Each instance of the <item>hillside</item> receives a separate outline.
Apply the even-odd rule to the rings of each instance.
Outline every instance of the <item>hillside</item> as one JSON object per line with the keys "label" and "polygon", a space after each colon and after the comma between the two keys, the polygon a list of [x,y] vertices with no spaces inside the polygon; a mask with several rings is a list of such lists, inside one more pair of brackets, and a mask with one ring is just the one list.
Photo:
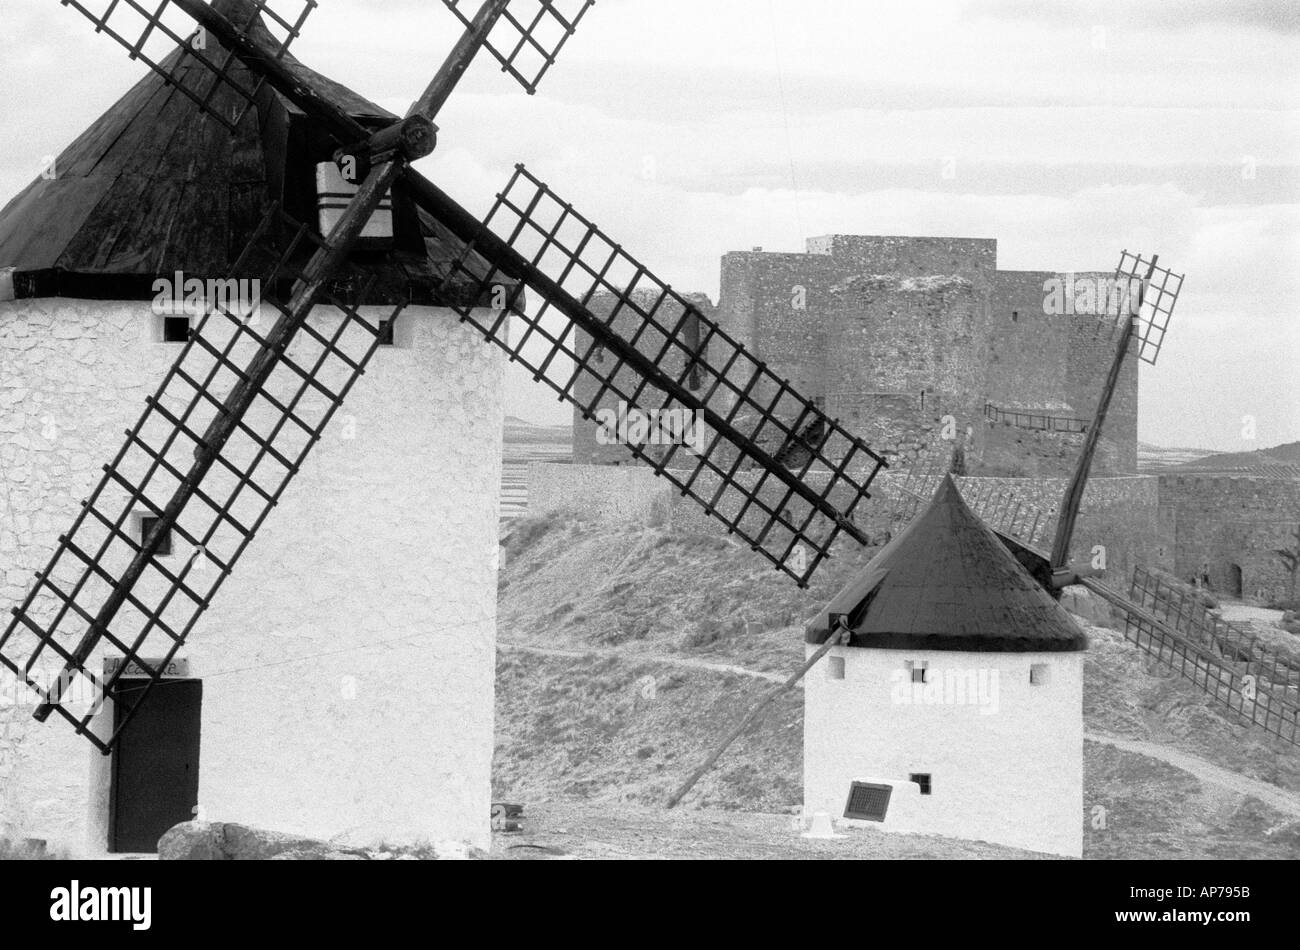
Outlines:
{"label": "hillside", "polygon": [[[1150,471],[1173,473],[1220,473],[1239,472],[1243,474],[1254,473],[1287,477],[1300,476],[1300,442],[1295,442],[1247,452],[1215,453],[1196,458],[1190,458],[1151,467]],[[1178,450],[1164,450],[1171,453]]]}
{"label": "hillside", "polygon": [[[652,814],[745,709],[802,660],[801,626],[873,553],[848,542],[802,593],[745,548],[718,536],[554,518],[518,521],[505,546],[500,612],[497,755],[493,791],[501,797],[549,808],[632,806]],[[1105,743],[1105,738],[1146,742],[1212,763],[1255,782],[1300,793],[1300,758],[1292,747],[1225,720],[1191,685],[1149,665],[1117,632],[1091,627],[1085,691],[1085,727],[1094,739],[1085,745],[1085,799],[1090,809],[1103,808],[1107,827],[1088,830],[1087,853],[1091,857],[1185,856],[1300,857],[1300,817],[1152,758]],[[802,694],[796,691],[780,700],[759,724],[739,740],[687,800],[686,808],[786,814],[801,801]]]}

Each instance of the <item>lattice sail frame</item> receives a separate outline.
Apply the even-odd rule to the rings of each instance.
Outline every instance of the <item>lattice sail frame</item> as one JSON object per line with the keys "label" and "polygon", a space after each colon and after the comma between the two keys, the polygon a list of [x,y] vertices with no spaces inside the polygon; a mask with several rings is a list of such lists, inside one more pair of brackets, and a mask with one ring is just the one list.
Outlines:
{"label": "lattice sail frame", "polygon": [[[214,58],[206,48],[206,35],[195,20],[172,0],[151,3],[137,0],[92,0],[97,12],[79,0],[59,0],[63,5],[72,7],[95,24],[96,32],[104,32],[127,50],[131,59],[138,59],[197,104],[203,112],[233,131],[240,123],[264,84],[260,78],[250,85],[237,76],[235,70],[252,76],[233,53],[213,42],[219,55]],[[230,10],[225,14],[239,31],[247,32],[260,22],[267,30],[279,56],[283,56],[302,29],[307,18],[318,5],[318,0],[248,0],[247,17]],[[217,98],[222,90],[232,91],[239,106],[228,115]]]}
{"label": "lattice sail frame", "polygon": [[1192,681],[1218,702],[1250,723],[1292,744],[1300,746],[1300,664],[1270,650],[1250,634],[1207,613],[1202,606],[1177,587],[1140,566],[1135,568],[1128,599],[1174,629],[1178,636],[1172,636],[1131,611],[1126,613],[1125,635],[1146,652]]}
{"label": "lattice sail frame", "polygon": [[1132,343],[1133,350],[1142,361],[1155,366],[1185,276],[1156,265],[1155,258],[1148,259],[1124,249],[1121,253],[1121,260],[1115,271],[1115,282],[1130,288],[1141,285],[1141,305],[1137,308],[1131,294],[1122,299],[1117,320],[1103,322],[1103,326],[1111,327],[1111,339],[1122,329],[1124,320],[1135,315],[1137,320]]}
{"label": "lattice sail frame", "polygon": [[[608,434],[611,402],[620,403],[629,417],[635,409],[643,420],[690,419],[691,432],[665,445],[631,438],[616,441],[704,508],[801,586],[805,586],[842,531],[867,544],[852,518],[885,460],[829,418],[682,296],[671,289],[520,165],[484,222],[484,228],[506,242],[577,303],[586,320],[582,328],[549,299],[530,312],[523,302],[528,275],[508,275],[493,266],[484,277],[475,276],[476,243],[471,242],[449,276],[476,279],[483,294],[496,297],[494,311],[456,308],[463,321],[475,327],[590,420],[601,422]],[[587,309],[598,294],[613,299],[608,315],[600,318]],[[517,340],[510,337],[511,318],[523,325]]]}
{"label": "lattice sail frame", "polygon": [[[209,307],[196,321],[186,344],[144,411],[68,531],[0,637],[0,663],[25,680],[42,699],[106,753],[195,626],[377,349],[381,320],[394,321],[403,308],[384,307],[387,316],[371,319],[353,304],[327,295],[277,358],[275,369],[172,527],[174,545],[183,547],[182,555],[155,556],[106,630],[94,629],[95,617],[127,564],[151,540],[140,536],[139,517],[158,516],[181,482],[209,424],[222,410],[221,394],[245,377],[244,369],[268,346],[258,327],[273,324],[275,317],[221,304]],[[304,277],[295,262],[324,243],[314,231],[271,208],[231,274],[261,273],[262,306],[282,315],[285,303],[268,296]],[[90,726],[104,699],[116,701],[125,712],[112,735],[95,735]],[[143,672],[149,683],[126,693],[117,686],[127,673],[136,681]],[[125,657],[110,674],[102,675],[102,662],[109,655]],[[282,253],[267,250],[268,242],[286,233]],[[76,702],[67,702],[70,688],[79,684]],[[354,298],[364,302],[368,286]]]}
{"label": "lattice sail frame", "polygon": [[[491,32],[485,47],[498,62],[530,95],[534,94],[546,72],[554,65],[561,50],[595,0],[512,0]],[[461,8],[463,0],[442,0],[465,27],[469,29],[472,19]],[[478,8],[479,0],[471,0],[471,6]]]}

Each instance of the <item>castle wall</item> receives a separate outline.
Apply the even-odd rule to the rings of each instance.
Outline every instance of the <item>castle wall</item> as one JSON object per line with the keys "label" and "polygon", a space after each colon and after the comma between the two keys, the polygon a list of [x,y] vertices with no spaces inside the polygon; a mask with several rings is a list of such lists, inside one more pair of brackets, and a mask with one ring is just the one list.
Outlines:
{"label": "castle wall", "polygon": [[[1137,426],[1139,395],[1139,361],[1135,351],[1131,351],[1122,367],[1094,458],[1093,471],[1100,475],[1137,473]],[[1098,335],[1095,324],[1084,317],[1077,318],[1071,326],[1067,346],[1070,357],[1067,381],[1069,398],[1077,416],[1087,419],[1093,418],[1118,342],[1107,330]]]}
{"label": "castle wall", "polygon": [[1058,275],[1042,271],[997,271],[995,280],[991,324],[992,340],[987,376],[988,400],[1002,408],[1051,411],[1068,416],[1074,411],[1062,384],[1068,374],[1068,354],[1061,335],[1061,321],[1044,310],[1044,282]]}
{"label": "castle wall", "polygon": [[666,511],[671,485],[647,466],[636,465],[616,467],[598,464],[561,464],[534,462],[528,465],[528,516],[535,517],[555,513],[572,513],[587,519],[647,524],[656,510]]}
{"label": "castle wall", "polygon": [[[1091,477],[1085,488],[1071,546],[1072,561],[1085,567],[1100,555],[1104,558],[1107,581],[1117,587],[1126,589],[1136,564],[1165,569],[1172,561],[1161,559],[1159,537],[1159,509],[1161,501],[1159,482],[1154,476]],[[1051,514],[1054,529],[1056,515],[1069,479],[1057,477],[1021,478],[967,477],[957,479],[964,496],[969,499],[1004,490],[1012,493],[1017,501]]]}
{"label": "castle wall", "polygon": [[[410,307],[398,325],[399,346],[381,349],[179,653],[204,685],[198,802],[205,817],[361,844],[420,840],[488,846],[493,728],[497,530],[501,448],[503,359],[449,311]],[[148,304],[29,299],[0,305],[0,481],[0,602],[18,602],[117,448],[181,347],[157,342]],[[102,854],[107,844],[108,762],[58,717],[37,725],[27,705],[0,706],[0,834],[38,838],[80,854]],[[179,545],[163,562],[176,569],[191,555]],[[320,312],[311,321],[325,331],[336,318]],[[267,425],[264,413],[247,416],[254,428]],[[166,652],[151,638],[146,656]]]}
{"label": "castle wall", "polygon": [[827,380],[827,328],[833,270],[828,261],[803,254],[746,252],[723,255],[719,323],[758,358],[772,363],[773,373],[789,379],[792,385],[809,398],[825,396]]}
{"label": "castle wall", "polygon": [[837,272],[846,276],[892,274],[908,277],[926,277],[934,275],[955,275],[966,279],[983,294],[992,290],[996,262],[997,243],[995,239],[899,236],[828,235],[808,239],[806,246],[810,255],[828,255],[834,258]]}
{"label": "castle wall", "polygon": [[[1081,432],[1052,431],[1016,425],[1004,420],[986,419],[979,424],[984,433],[984,450],[981,458],[973,467],[979,474],[994,477],[1060,477],[1070,475],[1076,468],[1086,435]],[[1099,476],[1106,476],[1105,467],[1094,457],[1093,472]]]}
{"label": "castle wall", "polygon": [[[575,405],[573,412],[573,459],[584,464],[637,465],[641,464],[622,443],[609,439],[610,433],[593,420],[585,417]],[[606,410],[617,412],[624,395],[634,393],[641,380],[640,375],[626,367],[621,367],[613,379],[618,391],[602,390],[603,381],[590,372],[574,369],[573,390],[582,405],[588,405],[599,395],[595,412]],[[649,358],[658,359],[660,366],[674,378],[681,378],[687,364],[686,352],[675,345],[664,351],[666,335],[653,329],[646,329],[637,338],[637,349]],[[625,339],[631,340],[645,321],[628,307],[621,307],[610,326]],[[671,301],[660,306],[654,317],[655,322],[672,330],[681,317],[685,308]],[[610,294],[594,295],[587,305],[595,315],[607,321],[618,301]],[[687,301],[707,319],[716,321],[715,305],[703,294],[683,294]],[[611,370],[618,359],[613,353],[598,348],[591,357],[598,372]],[[662,396],[656,396],[657,390],[646,388],[636,404],[648,412],[665,405]],[[581,355],[589,351],[592,337],[575,327],[573,349]],[[637,305],[648,311],[655,305],[657,296],[647,291],[635,291],[631,297]],[[653,457],[662,457],[663,447],[651,447]],[[688,376],[685,381],[689,389],[693,380]]]}
{"label": "castle wall", "polygon": [[1294,547],[1293,533],[1300,522],[1300,480],[1276,479],[1244,476],[1184,475],[1160,475],[1160,504],[1169,508],[1173,534],[1172,571],[1183,580],[1189,580],[1206,566],[1213,591],[1235,595],[1237,590],[1236,568],[1241,570],[1241,595],[1266,600],[1289,596],[1290,579],[1274,551]]}
{"label": "castle wall", "polygon": [[[1113,275],[1101,272],[997,271],[993,299],[992,336],[986,383],[988,401],[996,407],[1091,421],[1117,345],[1109,329],[1099,332],[1097,324],[1110,300],[1083,294],[1084,281],[1108,281]],[[1083,439],[1075,432],[1038,431],[1031,434],[1007,423],[988,424],[990,441],[980,472],[992,475],[1068,475],[1073,468]],[[1136,358],[1131,356],[1123,367],[1091,469],[1097,475],[1136,474],[1138,371]],[[1066,290],[1062,298],[1050,303],[1048,287],[1054,280]],[[1065,294],[1071,294],[1068,313],[1060,305]],[[1017,432],[994,431],[997,426]]]}
{"label": "castle wall", "polygon": [[[1115,347],[1109,331],[1098,333],[1098,314],[1118,301],[1086,289],[1112,280],[1106,272],[996,271],[996,240],[962,238],[830,235],[808,239],[806,253],[735,252],[723,255],[717,321],[760,360],[883,455],[897,469],[950,450],[955,439],[963,443],[970,473],[998,477],[1065,477],[1073,472],[1084,437],[1069,420],[1091,421]],[[1136,475],[1138,361],[1131,359],[1124,365],[1092,466],[1095,476]],[[575,462],[624,462],[629,457],[617,447],[596,447],[585,424],[575,440]],[[986,419],[987,404],[1013,412],[1018,410],[1063,420],[1037,428],[1016,419]],[[1048,288],[1055,280],[1064,295],[1050,302]]]}
{"label": "castle wall", "polygon": [[[982,294],[974,283],[960,276],[901,277],[889,275],[852,277],[836,285],[832,293],[831,340],[828,374],[837,390],[835,402],[861,429],[852,429],[876,449],[887,453],[909,441],[918,442],[922,452],[945,436],[966,441],[968,456],[980,457],[984,398],[983,385],[987,356],[986,308]],[[881,394],[891,394],[909,399],[901,418],[883,404]],[[900,439],[896,428],[902,420],[912,429],[911,439]]]}
{"label": "castle wall", "polygon": [[[670,483],[641,468],[533,463],[530,467],[529,517],[557,511],[576,511],[596,519],[645,523],[664,521],[681,531],[725,532],[722,522],[706,514],[698,503],[672,490]],[[1071,549],[1075,562],[1085,565],[1104,560],[1107,579],[1117,587],[1126,588],[1136,564],[1166,570],[1173,566],[1173,544],[1168,539],[1168,515],[1161,511],[1159,480],[1151,475],[1090,478],[1084,493]],[[1040,509],[1052,530],[1068,479],[1058,477],[1016,478],[965,476],[956,480],[968,502],[1009,492],[1022,506]],[[907,474],[886,469],[873,480],[869,498],[856,504],[853,520],[872,540],[882,540],[902,528],[897,513],[911,511],[913,500],[903,492]],[[703,494],[717,489],[717,476],[704,472],[694,484]],[[773,505],[783,494],[772,479],[766,480],[763,497]],[[826,473],[812,472],[804,480],[816,490],[825,484]],[[832,492],[831,502],[845,508],[855,500]],[[739,473],[739,482],[758,481],[758,473]]]}

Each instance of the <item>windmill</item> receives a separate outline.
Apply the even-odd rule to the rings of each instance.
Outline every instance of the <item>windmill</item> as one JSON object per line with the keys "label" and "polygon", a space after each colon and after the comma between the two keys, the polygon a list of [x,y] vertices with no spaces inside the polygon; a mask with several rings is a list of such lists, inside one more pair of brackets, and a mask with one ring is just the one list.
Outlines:
{"label": "windmill", "polygon": [[[436,117],[476,54],[484,49],[531,95],[594,0],[486,0],[471,17],[457,0],[443,0],[465,30],[430,83],[401,120],[363,123],[341,104],[338,89],[285,56],[316,0],[287,13],[268,0],[165,0],[155,7],[132,0],[108,0],[99,11],[66,1],[211,117],[215,134],[230,134],[269,85],[328,135],[341,178],[355,187],[332,227],[319,232],[276,207],[269,208],[231,274],[237,278],[256,271],[275,317],[268,329],[239,310],[218,305],[207,311],[58,547],[0,637],[0,661],[40,693],[37,721],[56,713],[107,755],[188,638],[402,312],[377,319],[365,310],[374,278],[353,252],[364,246],[367,225],[391,193],[401,190],[462,248],[446,265],[440,298],[471,327],[590,419],[606,392],[650,414],[682,408],[704,421],[709,435],[686,469],[670,468],[679,446],[652,457],[638,444],[627,448],[800,585],[805,586],[841,533],[867,543],[852,517],[884,460],[775,374],[521,165],[481,221],[410,166],[437,145]],[[119,711],[108,735],[91,729],[98,705],[83,715],[61,701],[76,678],[87,678]],[[307,323],[308,312],[324,304],[342,314],[331,334]],[[192,554],[177,570],[159,560],[174,535]],[[139,541],[124,528],[131,511],[143,507],[153,516]],[[122,661],[100,676],[89,659],[101,647],[120,653]],[[268,432],[247,423],[254,405],[273,410],[278,419]],[[618,301],[608,317],[597,317],[586,305],[599,292]],[[53,656],[63,672],[52,683],[38,681],[32,671]],[[209,324],[234,326],[229,344],[217,345],[204,333]],[[122,568],[106,567],[109,549],[127,551]],[[129,691],[122,687],[128,669],[146,685]],[[491,311],[476,306],[486,296],[495,300]]]}
{"label": "windmill", "polygon": [[[991,488],[976,494],[970,507],[1001,541],[1005,548],[1053,598],[1059,598],[1062,587],[1082,583],[1133,616],[1150,644],[1152,626],[1161,622],[1149,611],[1123,597],[1093,578],[1098,572],[1069,565],[1068,558],[1075,524],[1101,431],[1124,363],[1131,352],[1154,366],[1184,277],[1158,267],[1155,255],[1149,260],[1124,250],[1115,274],[1109,301],[1115,305],[1115,314],[1097,321],[1096,335],[1118,340],[1093,420],[1084,426],[1085,442],[1062,502],[1050,556],[1040,546],[1050,527],[1052,514],[1016,497],[1015,491]],[[676,806],[752,722],[779,697],[794,688],[830,651],[848,641],[849,617],[833,604],[824,613],[826,633],[811,646],[805,662],[788,679],[765,694],[665,802],[668,808]],[[896,503],[903,520],[913,519],[933,497],[959,491],[949,473],[957,464],[959,445],[951,458],[933,458],[929,465],[909,470]],[[854,604],[879,581],[870,565],[865,579],[856,579],[838,598]]]}

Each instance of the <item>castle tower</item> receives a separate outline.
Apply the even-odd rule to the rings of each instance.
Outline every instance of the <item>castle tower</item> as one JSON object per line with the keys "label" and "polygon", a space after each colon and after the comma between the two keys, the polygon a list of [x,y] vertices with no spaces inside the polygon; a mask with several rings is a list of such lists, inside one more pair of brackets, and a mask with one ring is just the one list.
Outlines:
{"label": "castle tower", "polygon": [[826,812],[839,820],[902,832],[947,835],[1078,857],[1082,847],[1082,675],[1086,637],[1065,611],[1037,585],[963,501],[954,479],[947,477],[928,508],[876,556],[806,629],[808,655],[830,636],[832,615],[845,615],[851,634],[846,644],[835,646],[806,679],[804,741],[805,813]]}
{"label": "castle tower", "polygon": [[[489,846],[503,358],[444,305],[490,303],[441,286],[446,261],[460,254],[441,228],[395,188],[390,214],[379,214],[355,258],[380,278],[361,313],[375,320],[408,303],[368,367],[200,620],[185,647],[107,759],[57,717],[42,725],[31,719],[34,698],[8,682],[0,718],[0,835],[41,839],[77,854],[151,850],[162,830],[194,816],[355,843],[416,841]],[[267,86],[232,135],[152,71],[67,148],[48,171],[0,211],[0,608],[19,603],[121,443],[182,348],[192,319],[162,287],[225,278],[273,202],[304,224],[329,220],[317,183],[333,148],[325,132]],[[363,122],[396,117],[338,85],[316,76],[342,107]],[[327,338],[342,314],[322,305],[307,322]],[[158,563],[175,570],[194,554],[177,538]],[[124,528],[139,541],[148,512],[142,508]],[[245,423],[261,433],[267,421],[256,404]],[[167,644],[150,639],[140,655],[165,656]],[[336,284],[330,292],[345,298],[354,288]],[[311,346],[301,333],[288,350]]]}

